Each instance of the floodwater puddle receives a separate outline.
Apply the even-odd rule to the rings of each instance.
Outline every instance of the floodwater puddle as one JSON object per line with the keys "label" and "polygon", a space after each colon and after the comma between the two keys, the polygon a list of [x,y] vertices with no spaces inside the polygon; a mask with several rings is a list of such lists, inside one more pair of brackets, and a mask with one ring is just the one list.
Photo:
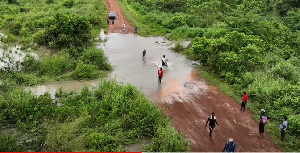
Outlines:
{"label": "floodwater puddle", "polygon": [[[112,33],[105,35],[103,30],[99,36],[103,40],[106,42],[98,43],[96,47],[103,50],[109,61],[113,67],[113,71],[108,74],[108,79],[114,79],[119,82],[128,83],[135,86],[144,93],[147,97],[156,102],[161,103],[184,102],[190,100],[194,94],[200,95],[206,92],[206,83],[199,80],[193,67],[193,63],[185,58],[182,54],[176,53],[169,49],[174,46],[174,42],[169,41],[162,37],[141,37],[137,35],[127,34]],[[44,85],[30,87],[30,90],[37,95],[40,95],[48,91],[53,97],[60,87],[64,90],[79,90],[84,86],[96,86],[100,81],[100,79],[96,80],[86,81],[74,81],[58,83],[51,83]],[[163,67],[164,74],[162,80],[162,84],[158,84],[158,70],[161,66],[161,59],[164,54],[168,60],[168,67]],[[142,52],[145,48],[146,52],[146,58],[142,58]]]}
{"label": "floodwater puddle", "polygon": [[[0,41],[0,69],[6,71],[21,71],[22,66],[21,65],[21,64],[24,60],[27,54],[35,58],[36,60],[38,57],[38,55],[34,53],[25,53],[22,49],[21,51],[21,47],[17,45],[12,46],[4,47],[2,43]],[[6,36],[2,34],[1,33],[0,38]]]}

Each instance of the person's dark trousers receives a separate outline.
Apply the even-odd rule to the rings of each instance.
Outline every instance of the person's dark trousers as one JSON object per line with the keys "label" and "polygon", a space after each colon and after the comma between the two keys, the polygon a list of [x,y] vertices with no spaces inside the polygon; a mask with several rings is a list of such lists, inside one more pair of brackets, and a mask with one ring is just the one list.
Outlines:
{"label": "person's dark trousers", "polygon": [[246,103],[242,102],[241,105],[241,110],[244,111],[245,109]]}
{"label": "person's dark trousers", "polygon": [[284,141],[285,132],[286,131],[282,129],[281,132],[281,141]]}
{"label": "person's dark trousers", "polygon": [[159,77],[158,76],[158,81],[161,85],[161,79],[163,78]]}

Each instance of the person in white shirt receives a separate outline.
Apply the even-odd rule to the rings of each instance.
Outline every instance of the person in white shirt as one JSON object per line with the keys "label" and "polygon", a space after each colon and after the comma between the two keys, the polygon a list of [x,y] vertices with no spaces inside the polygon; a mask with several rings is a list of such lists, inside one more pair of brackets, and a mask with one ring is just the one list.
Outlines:
{"label": "person in white shirt", "polygon": [[162,64],[162,66],[167,66],[167,63],[168,59],[164,57],[166,56],[164,54],[162,60],[161,58]]}
{"label": "person in white shirt", "polygon": [[285,132],[287,128],[287,122],[288,124],[287,120],[287,116],[284,116],[283,119],[282,123],[280,124],[279,128],[281,132],[281,141],[284,141],[284,138]]}
{"label": "person in white shirt", "polygon": [[122,28],[123,31],[125,31],[125,23],[123,23]]}

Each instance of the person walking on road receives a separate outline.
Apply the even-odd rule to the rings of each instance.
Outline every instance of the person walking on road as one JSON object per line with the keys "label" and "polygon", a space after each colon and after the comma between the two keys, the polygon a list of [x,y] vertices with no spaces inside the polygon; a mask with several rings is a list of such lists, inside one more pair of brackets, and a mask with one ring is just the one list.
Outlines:
{"label": "person walking on road", "polygon": [[288,122],[287,121],[287,116],[285,116],[284,115],[283,120],[280,125],[279,128],[281,132],[281,141],[284,141],[285,131],[286,131]]}
{"label": "person walking on road", "polygon": [[222,151],[223,152],[235,152],[235,143],[234,143],[232,138],[228,138],[230,139],[225,143],[225,145]]}
{"label": "person walking on road", "polygon": [[268,119],[267,114],[266,116],[266,111],[263,109],[261,109],[261,113],[259,123],[259,134],[260,134],[258,138],[261,138],[263,136],[264,132],[264,128],[266,123]]}
{"label": "person walking on road", "polygon": [[242,111],[246,110],[245,109],[245,108],[247,101],[248,97],[245,91],[244,94],[242,97],[241,110]]}
{"label": "person walking on road", "polygon": [[138,26],[134,25],[134,34],[137,34],[137,27]]}
{"label": "person walking on road", "polygon": [[158,80],[159,84],[161,84],[161,80],[163,76],[163,72],[162,67],[158,70]]}
{"label": "person walking on road", "polygon": [[218,125],[215,114],[214,113],[213,111],[212,114],[208,119],[205,125],[206,128],[208,122],[209,124],[209,129],[210,133],[209,134],[210,138],[212,138],[212,132],[215,127],[218,126]]}
{"label": "person walking on road", "polygon": [[144,48],[143,53],[143,58],[146,58],[146,50]]}
{"label": "person walking on road", "polygon": [[123,23],[122,28],[123,31],[125,31],[125,23]]}

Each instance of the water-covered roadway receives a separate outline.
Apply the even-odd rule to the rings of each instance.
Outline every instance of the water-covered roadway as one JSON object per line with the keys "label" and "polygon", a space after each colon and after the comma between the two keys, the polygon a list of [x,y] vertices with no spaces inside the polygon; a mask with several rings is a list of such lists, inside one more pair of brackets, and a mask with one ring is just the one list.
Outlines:
{"label": "water-covered roadway", "polygon": [[[115,78],[117,81],[127,83],[134,85],[140,89],[150,98],[156,101],[161,101],[170,103],[175,100],[178,101],[183,101],[189,98],[190,94],[189,92],[196,93],[201,93],[205,87],[205,83],[201,82],[193,82],[193,70],[190,61],[185,59],[182,55],[172,52],[169,49],[172,43],[160,37],[150,37],[146,38],[129,34],[122,34],[112,33],[107,36],[101,35],[105,38],[107,37],[108,41],[98,47],[103,49],[114,69],[110,75],[111,78]],[[163,67],[164,75],[163,74],[162,84],[158,84],[158,70],[161,66],[161,59],[164,54],[168,59],[168,67]],[[146,48],[146,58],[142,58],[142,51]],[[190,90],[182,90],[185,85]]]}

